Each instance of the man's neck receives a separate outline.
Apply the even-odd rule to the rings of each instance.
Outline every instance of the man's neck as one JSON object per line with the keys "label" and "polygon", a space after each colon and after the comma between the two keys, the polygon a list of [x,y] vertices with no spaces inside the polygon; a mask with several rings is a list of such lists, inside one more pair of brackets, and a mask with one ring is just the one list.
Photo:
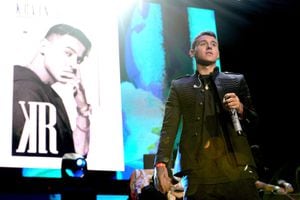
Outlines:
{"label": "man's neck", "polygon": [[208,75],[213,72],[216,66],[214,65],[202,66],[204,65],[197,65],[197,69],[199,73],[199,74],[204,75]]}
{"label": "man's neck", "polygon": [[51,85],[54,83],[53,79],[49,73],[44,66],[43,60],[42,56],[39,55],[35,57],[26,67],[31,69],[41,80],[43,82],[46,84]]}

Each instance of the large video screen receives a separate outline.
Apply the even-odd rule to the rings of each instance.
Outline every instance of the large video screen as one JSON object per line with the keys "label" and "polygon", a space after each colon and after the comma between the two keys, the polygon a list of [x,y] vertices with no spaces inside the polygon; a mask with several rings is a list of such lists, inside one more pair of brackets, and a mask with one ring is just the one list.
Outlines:
{"label": "large video screen", "polygon": [[[1,37],[1,43],[3,48],[0,71],[2,77],[0,81],[1,99],[0,108],[1,112],[0,123],[1,128],[0,143],[0,167],[23,168],[24,176],[44,176],[59,177],[63,153],[74,152],[85,152],[88,170],[113,171],[124,171],[124,162],[122,122],[120,76],[118,38],[118,19],[114,1],[104,3],[95,1],[56,1],[50,0],[38,1],[14,0],[1,2],[1,9],[6,10],[1,15],[1,25],[5,30]],[[55,35],[45,39],[46,34],[50,28],[58,24],[65,24],[73,26],[82,31],[91,43],[91,48],[87,57],[84,53],[82,43],[72,37],[62,37],[55,42]],[[55,70],[60,73],[56,78]],[[69,69],[62,69],[69,64]],[[73,142],[75,147],[68,145]],[[82,130],[74,133],[76,129]],[[75,30],[72,34],[78,34]],[[84,135],[87,131],[90,135]],[[77,122],[81,120],[81,125]],[[86,142],[81,145],[82,141]]]}
{"label": "large video screen", "polygon": [[[132,1],[128,4],[124,1],[102,3],[97,1],[72,1],[71,8],[68,0],[60,1],[50,0],[38,1],[16,0],[2,3],[9,23],[6,30],[1,38],[1,42],[6,48],[2,55],[0,71],[2,75],[0,89],[3,91],[0,106],[1,113],[6,113],[0,116],[0,123],[2,130],[0,137],[0,167],[10,167],[23,168],[23,176],[34,177],[60,177],[61,156],[52,156],[38,155],[39,144],[43,143],[44,151],[50,151],[50,140],[40,140],[39,133],[50,132],[51,128],[48,121],[31,120],[35,116],[25,109],[27,104],[23,104],[23,116],[29,121],[37,122],[31,124],[34,130],[27,132],[27,136],[23,141],[23,150],[16,154],[12,145],[13,137],[13,111],[14,65],[20,65],[25,67],[30,63],[49,28],[57,23],[66,23],[81,29],[88,37],[92,43],[92,47],[88,57],[80,65],[81,78],[84,86],[87,99],[92,108],[90,116],[90,138],[89,151],[87,157],[88,169],[94,171],[116,171],[116,179],[129,179],[133,170],[144,168],[144,155],[155,154],[160,132],[164,109],[164,105],[168,92],[171,79],[187,74],[194,73],[195,65],[188,54],[191,42],[198,33],[205,30],[217,32],[214,10],[195,7],[178,3],[166,3],[162,1]],[[73,93],[74,88],[67,84],[56,83],[51,86],[61,98],[69,118],[71,129],[76,129],[76,119],[78,112]],[[38,108],[39,104],[31,103],[32,106]],[[35,146],[33,151],[30,144]]]}

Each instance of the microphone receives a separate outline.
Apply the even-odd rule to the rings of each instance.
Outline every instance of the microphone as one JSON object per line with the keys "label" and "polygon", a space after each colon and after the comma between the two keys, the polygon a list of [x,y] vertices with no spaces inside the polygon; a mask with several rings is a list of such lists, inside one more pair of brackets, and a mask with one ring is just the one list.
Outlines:
{"label": "microphone", "polygon": [[230,109],[231,117],[233,124],[235,130],[238,135],[241,136],[243,131],[238,117],[237,110],[235,109]]}
{"label": "microphone", "polygon": [[286,193],[289,193],[294,191],[294,190],[291,184],[287,182],[284,180],[279,180],[278,179],[277,184],[284,189]]}
{"label": "microphone", "polygon": [[[234,129],[236,132],[238,136],[241,136],[243,132],[240,122],[237,111],[236,109],[231,109],[229,110],[231,117],[232,121],[234,128]],[[223,103],[224,102],[229,98],[231,97],[225,95],[223,99]]]}

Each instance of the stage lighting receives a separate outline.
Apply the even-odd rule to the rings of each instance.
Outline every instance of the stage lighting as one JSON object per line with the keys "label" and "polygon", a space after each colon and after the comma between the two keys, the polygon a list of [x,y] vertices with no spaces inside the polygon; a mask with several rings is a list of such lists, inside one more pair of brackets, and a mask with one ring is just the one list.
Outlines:
{"label": "stage lighting", "polygon": [[62,159],[61,172],[63,178],[83,178],[87,171],[87,163],[86,159],[82,155],[74,153],[65,153]]}

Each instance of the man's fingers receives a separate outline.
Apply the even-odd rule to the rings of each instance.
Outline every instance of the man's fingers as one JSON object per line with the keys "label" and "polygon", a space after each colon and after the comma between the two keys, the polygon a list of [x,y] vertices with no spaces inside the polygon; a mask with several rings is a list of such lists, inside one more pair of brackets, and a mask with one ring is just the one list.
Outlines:
{"label": "man's fingers", "polygon": [[164,193],[168,192],[170,190],[171,186],[171,179],[168,177],[164,177],[166,176],[162,177],[159,179],[159,183],[162,191],[160,192]]}

